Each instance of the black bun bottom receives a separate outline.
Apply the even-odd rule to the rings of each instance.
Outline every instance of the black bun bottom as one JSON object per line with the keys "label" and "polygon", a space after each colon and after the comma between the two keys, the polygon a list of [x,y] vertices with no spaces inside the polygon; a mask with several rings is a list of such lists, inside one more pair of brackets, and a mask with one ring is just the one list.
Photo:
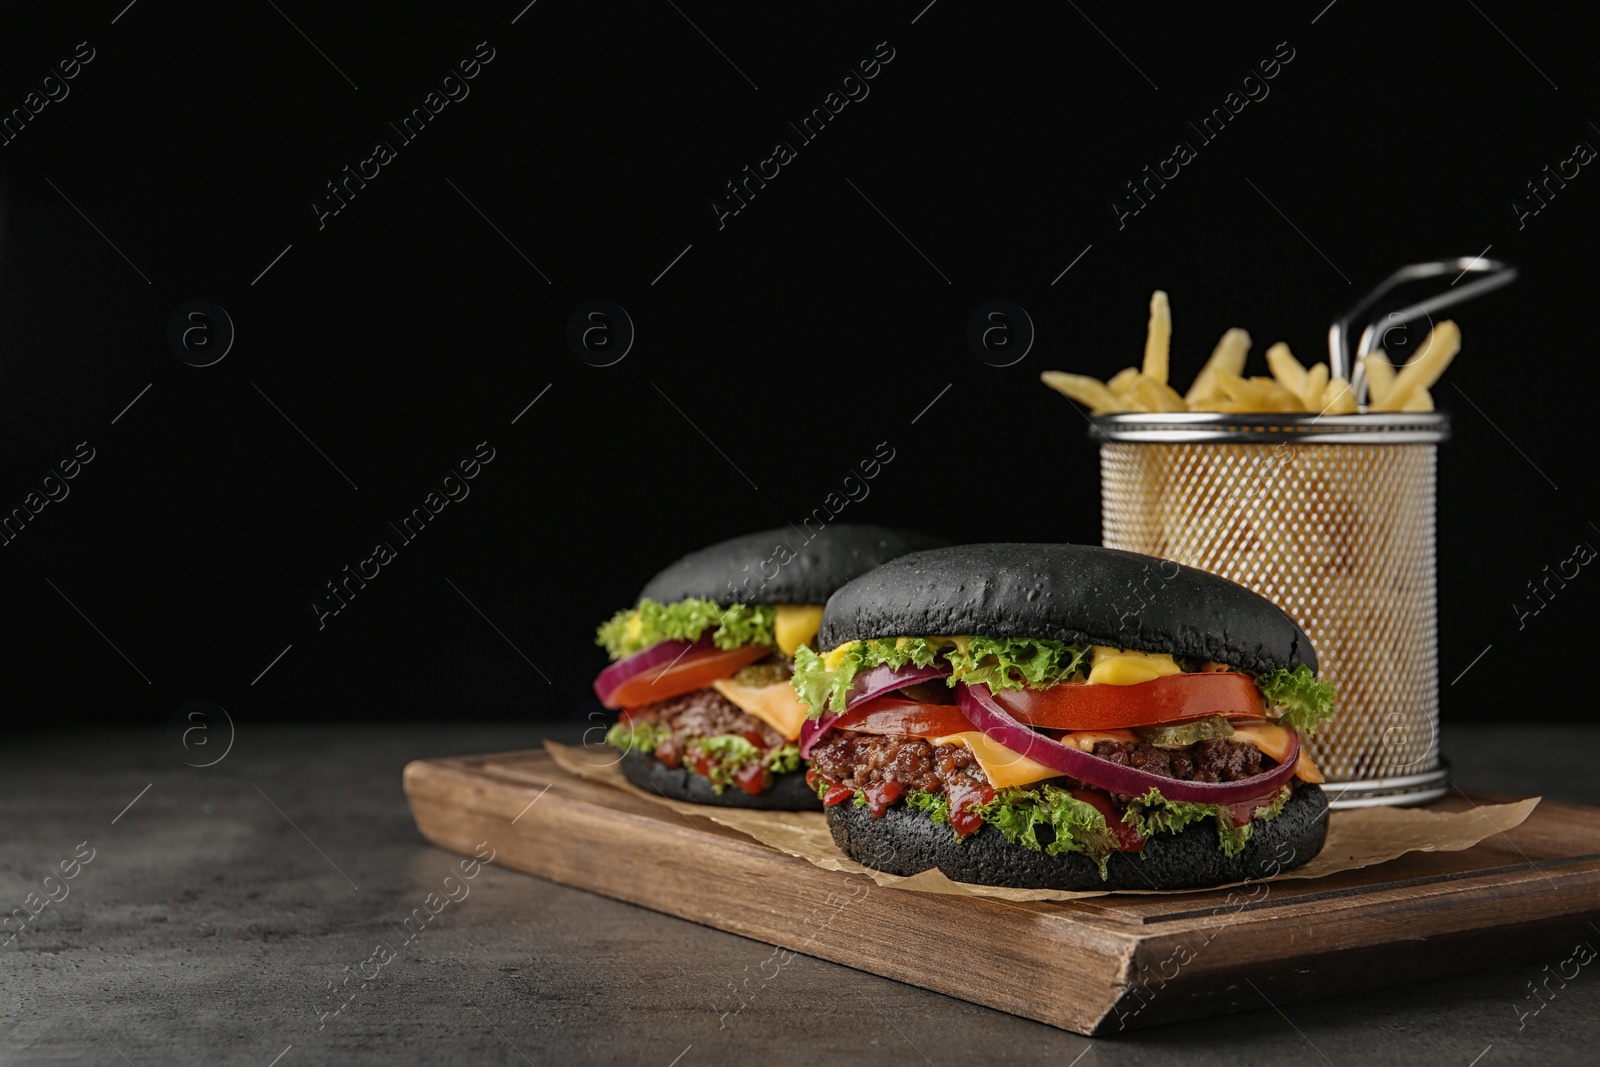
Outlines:
{"label": "black bun bottom", "polygon": [[1326,837],[1328,806],[1321,788],[1297,781],[1293,795],[1276,818],[1256,824],[1249,842],[1232,858],[1222,853],[1214,819],[1193,823],[1179,834],[1161,833],[1149,840],[1143,854],[1113,852],[1103,881],[1096,863],[1080,852],[1050,856],[1010,842],[988,823],[964,841],[956,839],[949,826],[934,823],[925,813],[902,806],[891,807],[880,820],[872,820],[868,810],[846,803],[825,809],[834,842],[855,861],[885,872],[908,876],[936,867],[954,881],[993,886],[1074,891],[1202,888],[1264,877],[1305,864],[1322,849]]}
{"label": "black bun bottom", "polygon": [[648,792],[668,798],[697,804],[762,810],[815,811],[823,809],[815,791],[804,782],[804,770],[775,775],[772,787],[756,796],[735,787],[728,787],[718,794],[708,779],[685,768],[670,768],[653,757],[636,752],[629,752],[621,759],[620,768],[629,781]]}

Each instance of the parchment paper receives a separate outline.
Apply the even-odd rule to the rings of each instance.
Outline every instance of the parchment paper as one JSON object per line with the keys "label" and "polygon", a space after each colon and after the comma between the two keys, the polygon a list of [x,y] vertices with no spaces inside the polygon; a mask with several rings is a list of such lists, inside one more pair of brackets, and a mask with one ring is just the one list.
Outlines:
{"label": "parchment paper", "polygon": [[[909,891],[990,897],[1014,901],[1064,900],[1110,895],[1100,891],[1076,892],[984,886],[953,881],[935,868],[904,878],[863,867],[837,850],[821,812],[779,812],[717,807],[680,802],[644,791],[627,780],[618,767],[615,748],[575,748],[547,740],[544,746],[558,766],[576,776],[611,786],[685,814],[706,818],[825,869],[865,875],[882,886]],[[1318,878],[1391,860],[1411,851],[1459,851],[1518,826],[1527,819],[1542,798],[1535,797],[1505,804],[1479,805],[1462,812],[1439,812],[1416,808],[1378,807],[1331,811],[1325,848],[1305,865],[1257,881]],[[1202,892],[1209,890],[1137,890],[1117,892],[1136,894]]]}

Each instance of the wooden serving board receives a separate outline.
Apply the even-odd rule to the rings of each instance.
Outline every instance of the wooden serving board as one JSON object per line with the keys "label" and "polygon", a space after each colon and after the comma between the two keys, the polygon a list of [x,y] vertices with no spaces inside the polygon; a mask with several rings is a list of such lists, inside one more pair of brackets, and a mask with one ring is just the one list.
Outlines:
{"label": "wooden serving board", "polygon": [[[1286,880],[1222,890],[1021,903],[882,888],[864,877],[823,870],[726,827],[564,772],[541,750],[413,762],[404,769],[404,786],[420,832],[440,848],[470,856],[487,841],[499,865],[1085,1034],[1095,1034],[1300,1001],[1564,952],[1590,932],[1583,919],[1600,915],[1600,809],[1544,801],[1522,825],[1458,853],[1412,853],[1380,865],[1309,880]],[[1438,803],[1442,811],[1467,807],[1459,797]],[[614,863],[620,849],[636,862]]]}

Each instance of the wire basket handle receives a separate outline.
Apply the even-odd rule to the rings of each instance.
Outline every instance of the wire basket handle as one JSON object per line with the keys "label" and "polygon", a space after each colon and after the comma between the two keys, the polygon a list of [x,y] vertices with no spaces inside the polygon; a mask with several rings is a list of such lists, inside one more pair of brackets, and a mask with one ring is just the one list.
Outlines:
{"label": "wire basket handle", "polygon": [[[1516,268],[1502,261],[1475,256],[1437,260],[1407,265],[1397,270],[1330,326],[1328,338],[1330,376],[1343,378],[1351,383],[1359,407],[1364,410],[1367,402],[1367,385],[1362,358],[1375,349],[1384,330],[1468,300],[1509,283],[1517,277]],[[1443,292],[1387,314],[1380,321],[1366,318],[1386,295],[1402,284],[1451,274],[1455,278]],[[1350,328],[1358,322],[1365,322],[1354,352],[1349,351]],[[1480,278],[1456,288],[1456,284],[1468,274],[1482,274]]]}

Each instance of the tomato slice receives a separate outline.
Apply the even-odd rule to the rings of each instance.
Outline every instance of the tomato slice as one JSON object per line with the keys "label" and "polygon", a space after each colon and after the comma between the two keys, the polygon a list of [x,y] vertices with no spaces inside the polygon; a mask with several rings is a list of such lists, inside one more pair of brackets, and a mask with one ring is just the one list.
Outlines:
{"label": "tomato slice", "polygon": [[770,654],[770,650],[760,645],[746,645],[732,650],[711,649],[687,654],[681,659],[660,670],[649,669],[624,683],[611,695],[610,704],[624,708],[632,708],[666,699],[709,686],[713,681],[730,676],[737,670]]}
{"label": "tomato slice", "polygon": [[835,728],[880,735],[933,738],[970,731],[974,728],[957,706],[925,703],[889,695],[865,702],[835,722]]}
{"label": "tomato slice", "polygon": [[994,692],[994,700],[1019,721],[1030,726],[1064,730],[1095,730],[1150,725],[1212,715],[1263,716],[1265,705],[1252,677],[1239,673],[1210,672],[1168,676],[1133,685],[1067,684],[1044,689],[1003,690]]}

